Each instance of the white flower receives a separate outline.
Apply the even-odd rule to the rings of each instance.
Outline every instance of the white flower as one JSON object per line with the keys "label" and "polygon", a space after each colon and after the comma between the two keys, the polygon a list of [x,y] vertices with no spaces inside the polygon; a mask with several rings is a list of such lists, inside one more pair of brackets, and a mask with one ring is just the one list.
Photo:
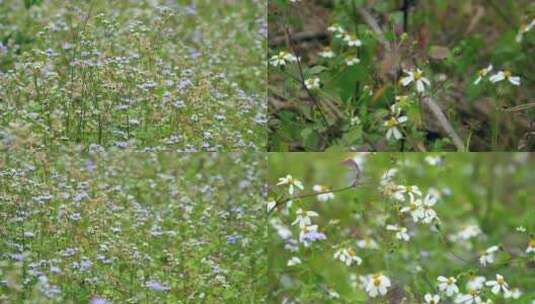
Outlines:
{"label": "white flower", "polygon": [[386,137],[389,141],[392,137],[396,140],[400,140],[403,136],[401,132],[399,131],[398,127],[403,124],[407,122],[408,119],[407,116],[403,116],[399,110],[394,105],[392,106],[391,107],[391,116],[388,120],[384,122],[384,125],[387,129]]}
{"label": "white flower", "polygon": [[387,288],[391,287],[391,283],[389,278],[379,273],[371,276],[367,281],[365,287],[366,292],[368,293],[370,297],[375,297],[379,295],[385,295],[387,292]]}
{"label": "white flower", "polygon": [[535,28],[535,19],[534,19],[527,25],[522,25],[520,28],[518,33],[516,37],[516,40],[519,44],[523,39],[523,35],[530,31],[534,26]]}
{"label": "white flower", "polygon": [[287,263],[287,266],[294,266],[302,263],[302,262],[298,257],[294,256],[295,257],[290,258]]}
{"label": "white flower", "polygon": [[529,241],[528,246],[525,252],[528,254],[533,253],[535,253],[535,238]]}
{"label": "white flower", "polygon": [[490,264],[494,262],[495,256],[495,252],[499,250],[499,247],[497,246],[492,246],[485,250],[485,252],[481,255],[479,260],[481,265],[485,267],[488,264]]}
{"label": "white flower", "polygon": [[317,77],[314,78],[308,79],[305,80],[305,85],[308,90],[320,89],[320,79]]}
{"label": "white flower", "polygon": [[278,181],[277,185],[288,185],[289,188],[288,191],[290,195],[293,195],[295,191],[295,188],[302,190],[304,189],[302,182],[298,180],[293,178],[291,175],[287,175],[286,177],[279,178],[279,183]]}
{"label": "white flower", "polygon": [[462,304],[479,304],[483,303],[478,291],[474,290],[468,294],[460,294],[456,297],[455,302],[455,303]]}
{"label": "white flower", "polygon": [[318,196],[317,197],[318,201],[322,202],[326,202],[335,198],[335,194],[331,192],[326,192],[330,190],[329,189],[321,185],[314,185],[313,187],[313,191],[314,191],[321,194],[316,195]]}
{"label": "white flower", "polygon": [[356,47],[360,47],[362,44],[361,40],[357,37],[354,35],[345,34],[344,38],[343,39],[347,44],[348,46],[352,47],[352,46]]}
{"label": "white flower", "polygon": [[511,72],[507,70],[503,70],[505,71],[500,71],[496,74],[490,77],[489,79],[492,83],[496,83],[504,80],[508,80],[512,85],[519,86],[521,82],[521,81],[519,76],[513,76]]}
{"label": "white flower", "polygon": [[509,294],[508,284],[505,280],[504,277],[499,274],[496,274],[496,280],[486,282],[485,285],[491,287],[491,291],[495,294],[499,294],[501,290],[504,294]]}
{"label": "white flower", "polygon": [[276,201],[272,200],[268,202],[267,203],[267,212],[270,212],[276,207],[277,203]]}
{"label": "white flower", "polygon": [[437,279],[438,283],[438,286],[439,290],[445,292],[447,296],[451,296],[458,293],[460,291],[459,290],[456,284],[457,280],[453,277],[451,277],[447,278],[443,276],[439,276]]}
{"label": "white flower", "polygon": [[518,226],[517,228],[516,226],[516,231],[523,233],[526,232],[526,228],[522,226]]}
{"label": "white flower", "polygon": [[390,231],[395,231],[396,233],[395,235],[397,239],[405,241],[407,241],[411,238],[410,237],[407,232],[408,231],[407,228],[398,226],[399,225],[388,225],[387,224],[386,229]]}
{"label": "white flower", "polygon": [[275,55],[270,58],[270,64],[276,67],[279,66],[284,66],[288,63],[295,62],[297,61],[297,57],[289,53],[282,51],[278,53],[280,54]]}
{"label": "white flower", "polygon": [[492,64],[489,64],[489,66],[478,71],[478,76],[476,80],[474,82],[475,85],[479,84],[482,79],[489,73],[493,70],[493,68]]}
{"label": "white flower", "polygon": [[464,227],[461,231],[459,231],[456,237],[462,240],[467,240],[474,237],[479,236],[482,232],[480,228],[476,225],[475,225],[471,224],[473,225],[468,225]]}
{"label": "white flower", "polygon": [[471,279],[466,283],[466,287],[468,291],[479,290],[480,290],[483,288],[486,281],[486,278],[483,276],[478,276]]}
{"label": "white flower", "polygon": [[389,169],[383,174],[381,178],[380,183],[381,186],[385,186],[392,181],[392,180],[395,176],[397,174],[398,170],[397,168],[392,168],[390,169]]}
{"label": "white flower", "polygon": [[299,224],[300,229],[304,229],[304,227],[309,226],[311,225],[311,221],[310,217],[315,217],[319,216],[316,212],[312,211],[303,211],[300,207],[296,212],[297,216],[295,220],[291,225]]}
{"label": "white flower", "polygon": [[428,224],[432,222],[433,220],[437,220],[438,222],[438,218],[436,212],[433,208],[436,203],[438,200],[438,198],[433,192],[429,191],[425,197],[423,201],[424,217],[423,222]]}
{"label": "white flower", "polygon": [[404,71],[408,76],[401,78],[401,82],[403,86],[408,86],[410,83],[415,82],[417,91],[420,93],[424,92],[425,88],[425,85],[430,86],[430,82],[427,78],[423,77],[423,72],[419,69],[414,70],[416,71]]}
{"label": "white flower", "polygon": [[337,250],[334,255],[334,258],[344,263],[348,266],[351,266],[355,261],[358,266],[362,263],[362,259],[356,255],[355,251],[351,248],[344,248]]}
{"label": "white flower", "polygon": [[360,125],[361,123],[361,121],[359,117],[357,116],[355,116],[351,118],[350,123],[351,126]]}
{"label": "white flower", "polygon": [[516,288],[513,289],[509,291],[511,292],[504,294],[505,299],[506,298],[510,298],[517,299],[521,297],[522,293],[520,289]]}
{"label": "white flower", "polygon": [[424,296],[425,303],[430,304],[438,304],[440,301],[440,296],[436,294],[433,295],[428,293]]}
{"label": "white flower", "polygon": [[379,247],[378,243],[375,240],[371,239],[364,239],[362,240],[357,240],[356,245],[357,243],[357,247],[365,249],[378,249]]}
{"label": "white flower", "polygon": [[338,293],[334,290],[328,290],[328,294],[331,299],[339,299],[340,297],[339,293]]}
{"label": "white flower", "polygon": [[328,59],[334,58],[336,55],[330,48],[326,48],[321,52],[319,54],[320,57]]}
{"label": "white flower", "polygon": [[402,213],[410,213],[414,222],[417,223],[421,219],[425,217],[424,208],[421,199],[415,199],[414,195],[411,193],[409,194],[410,198],[410,201],[409,206],[406,206],[400,209],[401,214]]}
{"label": "white flower", "polygon": [[345,61],[346,65],[351,66],[352,66],[356,64],[360,63],[360,59],[356,57],[347,57]]}
{"label": "white flower", "polygon": [[328,31],[334,33],[335,37],[340,38],[342,38],[345,34],[345,30],[340,26],[336,24],[333,24],[327,28]]}
{"label": "white flower", "polygon": [[438,166],[442,164],[443,158],[440,156],[434,156],[430,155],[425,157],[425,161],[431,166]]}

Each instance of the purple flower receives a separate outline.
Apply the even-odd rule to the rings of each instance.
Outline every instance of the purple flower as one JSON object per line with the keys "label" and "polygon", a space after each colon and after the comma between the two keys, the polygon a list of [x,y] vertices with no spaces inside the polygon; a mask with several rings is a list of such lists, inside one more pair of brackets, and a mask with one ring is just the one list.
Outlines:
{"label": "purple flower", "polygon": [[86,165],[86,170],[89,172],[93,172],[95,170],[96,166],[92,160],[87,160]]}
{"label": "purple flower", "polygon": [[167,291],[171,289],[167,286],[155,280],[150,280],[145,283],[145,287],[146,287],[154,291]]}
{"label": "purple flower", "polygon": [[306,232],[302,237],[301,241],[308,244],[315,241],[324,240],[326,239],[326,235],[323,233],[315,231],[309,231],[311,232]]}
{"label": "purple flower", "polygon": [[90,304],[108,304],[111,303],[107,300],[103,298],[97,297],[95,297],[91,299]]}

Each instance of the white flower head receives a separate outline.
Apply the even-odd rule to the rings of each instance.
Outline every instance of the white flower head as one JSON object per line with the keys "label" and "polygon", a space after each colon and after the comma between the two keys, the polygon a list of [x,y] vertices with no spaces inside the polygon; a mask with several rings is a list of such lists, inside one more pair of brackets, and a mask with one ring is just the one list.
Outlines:
{"label": "white flower head", "polygon": [[453,277],[451,277],[447,278],[443,276],[439,276],[437,279],[438,283],[438,286],[439,290],[445,292],[447,296],[451,296],[455,294],[459,293],[459,289],[456,284],[457,280]]}
{"label": "white flower head", "polygon": [[345,31],[341,26],[337,24],[333,24],[327,28],[328,31],[333,33],[336,38],[341,38],[345,35]]}
{"label": "white flower head", "polygon": [[288,260],[287,265],[288,266],[294,266],[302,263],[302,262],[299,258],[299,257],[294,256]]}
{"label": "white flower head", "polygon": [[493,68],[492,64],[489,64],[489,66],[478,71],[478,76],[474,82],[475,85],[479,84],[483,78],[493,70]]}
{"label": "white flower head", "polygon": [[284,66],[288,63],[297,62],[297,57],[294,56],[294,55],[284,51],[282,51],[278,53],[280,54],[275,55],[270,58],[270,64],[276,67],[283,66]]}
{"label": "white flower head", "polygon": [[533,19],[530,23],[526,25],[526,24],[521,25],[521,26],[517,35],[515,39],[516,39],[516,42],[521,43],[523,39],[523,36],[535,27],[535,19]]}
{"label": "white flower head", "polygon": [[356,57],[349,57],[347,58],[346,58],[345,62],[347,66],[352,66],[357,64],[360,63],[360,59]]}
{"label": "white flower head", "polygon": [[315,90],[320,88],[320,79],[317,77],[313,77],[315,78],[306,79],[304,83],[306,88],[309,90]]}
{"label": "white flower head", "polygon": [[460,304],[483,304],[480,294],[479,290],[472,290],[470,293],[466,294],[458,294],[456,298],[455,299],[455,303]]}
{"label": "white flower head", "polygon": [[492,83],[496,83],[505,80],[509,81],[512,84],[516,86],[520,86],[521,80],[519,76],[513,76],[511,71],[505,70],[503,70],[490,77],[489,79]]}
{"label": "white flower head", "polygon": [[305,211],[300,208],[296,211],[296,218],[294,222],[292,222],[292,225],[298,224],[300,228],[300,229],[304,229],[306,226],[310,226],[312,224],[311,221],[311,217],[315,217],[319,216],[317,212],[311,211]]}
{"label": "white flower head", "polygon": [[277,185],[288,185],[288,191],[290,195],[293,195],[295,191],[295,188],[302,190],[304,189],[302,182],[294,178],[290,175],[288,175],[285,177],[279,178],[279,183],[278,181]]}
{"label": "white flower head", "polygon": [[362,44],[361,40],[356,36],[355,35],[345,34],[343,38],[343,39],[349,47],[360,47]]}
{"label": "white flower head", "polygon": [[477,276],[467,281],[466,286],[467,291],[480,290],[483,288],[486,281],[486,278],[483,276]]}
{"label": "white flower head", "polygon": [[499,247],[497,246],[492,246],[488,248],[487,248],[482,255],[481,255],[479,260],[481,265],[485,267],[488,264],[490,264],[494,262],[495,258],[495,254],[499,249]]}
{"label": "white flower head", "polygon": [[396,238],[400,240],[407,241],[409,241],[410,237],[408,233],[406,232],[408,231],[407,228],[396,225],[387,225],[386,228],[387,230],[396,232],[395,235]]}
{"label": "white flower head", "polygon": [[379,295],[386,295],[387,291],[387,289],[391,286],[391,282],[389,278],[380,273],[376,274],[374,274],[369,277],[366,281],[365,288],[366,292],[368,293],[371,298],[376,297]]}
{"label": "white flower head", "polygon": [[358,256],[356,255],[355,251],[351,248],[344,248],[337,250],[334,255],[334,258],[340,261],[348,266],[351,266],[354,262],[358,265],[362,264],[362,259]]}
{"label": "white flower head", "polygon": [[417,223],[418,222],[425,217],[424,209],[422,201],[420,198],[415,199],[415,197],[411,192],[409,195],[410,199],[409,206],[406,206],[400,209],[401,214],[402,213],[410,213],[411,216],[413,220],[413,222]]}
{"label": "white flower head", "polygon": [[325,48],[321,53],[320,51],[319,56],[326,59],[331,59],[335,57],[336,55],[330,48]]}
{"label": "white flower head", "polygon": [[318,193],[320,193],[316,196],[319,202],[326,202],[335,198],[335,194],[331,192],[326,192],[330,190],[328,188],[321,185],[314,185],[312,190]]}
{"label": "white flower head", "polygon": [[487,286],[491,288],[492,293],[497,294],[501,292],[505,293],[503,294],[508,294],[509,292],[509,287],[503,276],[499,274],[496,274],[496,280],[488,281],[484,284]]}
{"label": "white flower head", "polygon": [[391,115],[389,119],[384,122],[384,126],[388,129],[387,130],[386,136],[387,140],[395,139],[393,140],[399,140],[404,137],[398,128],[404,124],[408,121],[408,117],[401,114],[401,111],[393,104],[390,109],[391,111]]}
{"label": "white flower head", "polygon": [[427,293],[424,297],[425,303],[430,304],[438,304],[440,301],[440,296],[437,294],[432,295],[434,294]]}
{"label": "white flower head", "polygon": [[402,85],[404,86],[408,86],[410,84],[414,82],[416,84],[416,88],[417,92],[422,93],[425,91],[425,86],[430,86],[430,82],[427,78],[423,76],[423,71],[417,68],[416,70],[404,71],[407,75],[400,80]]}
{"label": "white flower head", "polygon": [[443,158],[440,156],[435,156],[429,155],[425,157],[425,161],[431,166],[440,166],[443,162]]}
{"label": "white flower head", "polygon": [[434,192],[430,191],[429,190],[423,201],[422,207],[423,205],[424,213],[423,222],[428,224],[436,220],[438,221],[438,217],[436,212],[433,208],[437,201],[438,201],[438,197]]}

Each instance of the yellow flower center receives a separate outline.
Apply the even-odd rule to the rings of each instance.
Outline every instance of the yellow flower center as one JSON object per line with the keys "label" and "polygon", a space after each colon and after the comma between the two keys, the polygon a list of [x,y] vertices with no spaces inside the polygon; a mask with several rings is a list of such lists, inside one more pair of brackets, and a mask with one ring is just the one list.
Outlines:
{"label": "yellow flower center", "polygon": [[398,124],[397,120],[393,117],[392,117],[384,123],[388,127],[393,127],[397,125]]}
{"label": "yellow flower center", "polygon": [[507,79],[508,78],[512,76],[512,73],[510,71],[506,70],[504,71],[504,75]]}
{"label": "yellow flower center", "polygon": [[529,242],[528,247],[535,247],[535,239],[531,239]]}
{"label": "yellow flower center", "polygon": [[381,283],[381,279],[380,277],[377,277],[373,278],[373,285],[375,286],[379,286]]}
{"label": "yellow flower center", "polygon": [[499,277],[498,279],[497,277],[497,283],[500,285],[504,285],[505,284],[505,280],[503,278]]}
{"label": "yellow flower center", "polygon": [[414,74],[414,79],[417,80],[421,78],[422,78],[423,74],[423,72],[421,71],[416,71]]}

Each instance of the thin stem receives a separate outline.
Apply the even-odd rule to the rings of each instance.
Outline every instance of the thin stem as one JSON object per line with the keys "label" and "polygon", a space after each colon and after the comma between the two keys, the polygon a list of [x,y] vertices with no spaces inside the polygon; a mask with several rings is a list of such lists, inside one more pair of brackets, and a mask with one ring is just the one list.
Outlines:
{"label": "thin stem", "polygon": [[310,97],[321,116],[324,123],[327,128],[329,125],[325,115],[322,110],[318,100],[317,99],[307,87],[305,83],[304,74],[302,68],[301,61],[295,49],[291,43],[291,36],[290,32],[288,28],[285,28],[285,31],[287,39],[287,43],[288,47],[296,58],[298,70],[300,78],[300,83],[302,87],[306,92],[309,97]]}
{"label": "thin stem", "polygon": [[273,210],[277,209],[282,205],[290,201],[297,199],[302,199],[311,197],[323,194],[334,193],[341,192],[356,188],[358,186],[364,184],[359,183],[331,190],[327,190],[319,192],[308,193],[295,196],[291,197],[283,198],[276,200],[275,206],[267,212],[270,214],[274,211]]}

